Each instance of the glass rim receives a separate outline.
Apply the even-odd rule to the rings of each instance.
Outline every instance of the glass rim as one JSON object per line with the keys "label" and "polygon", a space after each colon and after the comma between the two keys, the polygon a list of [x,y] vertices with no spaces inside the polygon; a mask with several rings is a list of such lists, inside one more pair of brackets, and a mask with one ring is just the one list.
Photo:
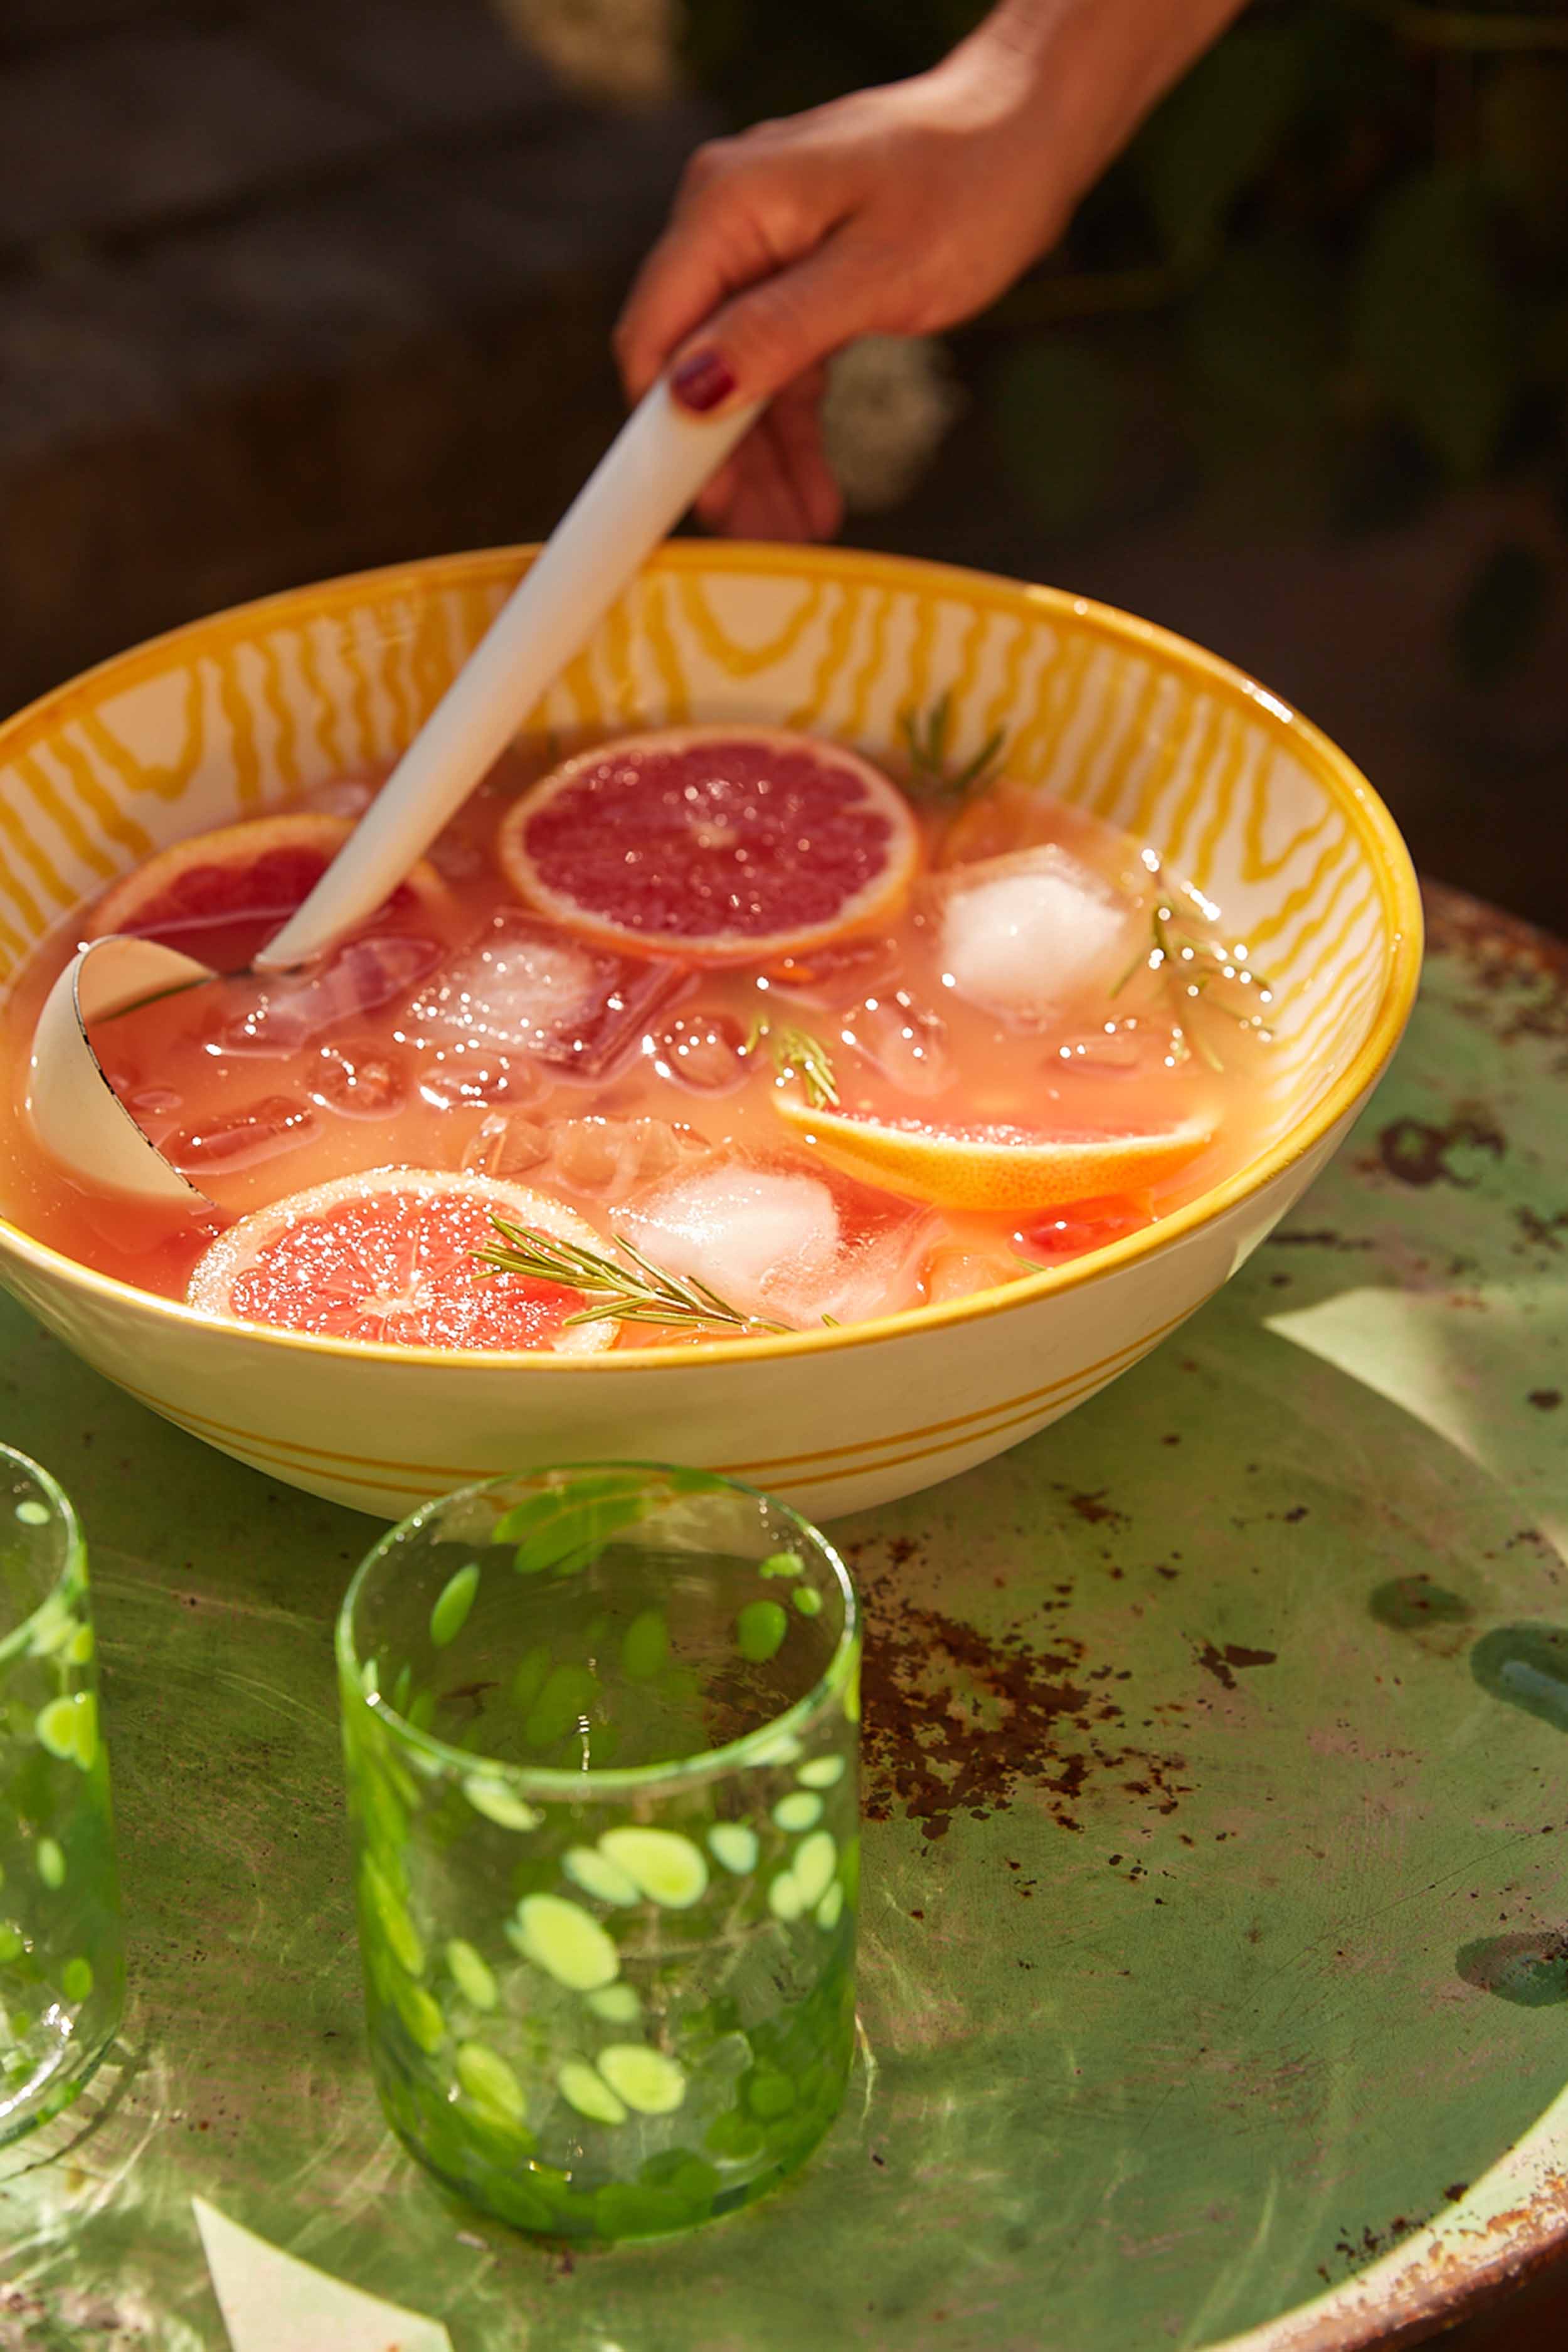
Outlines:
{"label": "glass rim", "polygon": [[37,1603],[8,1631],[0,1635],[0,1666],[29,1649],[33,1632],[40,1613],[50,1605],[73,1570],[85,1570],[85,1538],[76,1508],[68,1494],[52,1473],[23,1451],[0,1440],[0,1471],[9,1465],[18,1468],[37,1484],[52,1510],[52,1523],[63,1538],[62,1555],[56,1573]]}
{"label": "glass rim", "polygon": [[[581,1463],[536,1465],[461,1486],[421,1505],[383,1533],[356,1567],[338,1612],[334,1647],[342,1675],[363,1706],[405,1745],[465,1778],[478,1772],[515,1790],[550,1800],[614,1798],[673,1784],[689,1785],[769,1760],[767,1747],[804,1728],[847,1685],[861,1643],[860,1604],[855,1582],[837,1549],[810,1520],[789,1505],[742,1481],[687,1465],[634,1459],[607,1459]],[[844,1599],[845,1621],[826,1665],[809,1690],[767,1721],[721,1747],[646,1766],[575,1769],[513,1763],[473,1749],[458,1748],[410,1722],[380,1691],[367,1691],[361,1681],[365,1664],[353,1636],[353,1614],[363,1588],[395,1545],[451,1505],[532,1476],[623,1470],[659,1475],[673,1468],[706,1485],[769,1506],[804,1536],[827,1565]]]}

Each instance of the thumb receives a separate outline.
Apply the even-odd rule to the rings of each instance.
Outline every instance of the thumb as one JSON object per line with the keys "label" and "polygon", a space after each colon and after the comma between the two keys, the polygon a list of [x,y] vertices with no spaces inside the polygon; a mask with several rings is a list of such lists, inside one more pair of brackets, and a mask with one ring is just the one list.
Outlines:
{"label": "thumb", "polygon": [[713,415],[747,401],[766,400],[845,344],[882,324],[889,306],[889,277],[868,243],[846,229],[724,303],[684,344],[671,362],[668,381],[677,402],[698,414]]}

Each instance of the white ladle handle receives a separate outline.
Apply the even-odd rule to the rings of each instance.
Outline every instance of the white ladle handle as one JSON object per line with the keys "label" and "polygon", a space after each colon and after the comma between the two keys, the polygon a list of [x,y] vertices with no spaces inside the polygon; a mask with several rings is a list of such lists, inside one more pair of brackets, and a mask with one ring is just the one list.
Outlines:
{"label": "white ladle handle", "polygon": [[755,418],[756,405],[713,423],[691,415],[674,404],[662,378],[642,400],[494,623],[329,868],[293,916],[254,960],[258,970],[276,971],[306,961],[383,904],[513,738],[526,715],[586,640],[598,621],[705,485]]}

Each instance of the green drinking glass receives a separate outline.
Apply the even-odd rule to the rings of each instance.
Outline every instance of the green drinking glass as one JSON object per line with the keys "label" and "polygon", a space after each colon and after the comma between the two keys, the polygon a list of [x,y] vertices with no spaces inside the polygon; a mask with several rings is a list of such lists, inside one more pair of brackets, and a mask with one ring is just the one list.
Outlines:
{"label": "green drinking glass", "polygon": [[94,2071],[118,2028],[123,1994],[123,1947],[106,1758],[98,1723],[97,1679],[84,1540],[70,1503],[53,1478],[25,1456],[0,1444],[0,2142],[9,2140],[68,2106]]}
{"label": "green drinking glass", "polygon": [[848,1572],[821,1535],[786,1507],[727,1480],[683,1468],[614,1463],[525,1472],[430,1504],[387,1534],[356,1572],[338,1621],[338,1654],[373,2070],[388,2119],[414,2155],[468,2200],[526,2231],[608,2241],[663,2234],[746,2204],[805,2158],[838,2110],[853,2052],[859,1622]]}

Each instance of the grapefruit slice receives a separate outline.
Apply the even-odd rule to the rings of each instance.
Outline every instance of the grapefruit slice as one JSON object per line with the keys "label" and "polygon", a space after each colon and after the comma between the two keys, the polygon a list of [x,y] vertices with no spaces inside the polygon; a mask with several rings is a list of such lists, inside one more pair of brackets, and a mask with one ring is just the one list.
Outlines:
{"label": "grapefruit slice", "polygon": [[[297,812],[242,822],[193,836],[158,852],[110,887],[89,917],[85,936],[93,939],[117,933],[153,939],[221,970],[242,968],[307,897],[353,830],[353,819],[312,812]],[[381,912],[404,919],[448,905],[447,889],[434,869],[421,860]]]}
{"label": "grapefruit slice", "polygon": [[604,744],[563,762],[511,808],[497,833],[497,854],[507,880],[521,898],[573,932],[621,949],[699,963],[766,962],[886,920],[905,895],[920,859],[920,832],[906,799],[887,777],[850,751],[787,730],[735,725],[667,730]]}
{"label": "grapefruit slice", "polygon": [[567,1328],[567,1318],[586,1303],[577,1291],[510,1274],[483,1276],[472,1254],[496,1239],[491,1213],[592,1249],[600,1245],[595,1230],[559,1202],[517,1184],[479,1175],[392,1167],[343,1178],[299,1192],[243,1218],[207,1249],[190,1276],[186,1302],[202,1313],[336,1339],[441,1349],[594,1353],[612,1345],[618,1327],[612,1321]]}
{"label": "grapefruit slice", "polygon": [[990,1213],[1026,1213],[1091,1197],[1149,1192],[1200,1153],[1215,1132],[1213,1121],[1198,1117],[1154,1129],[1049,1132],[991,1120],[941,1124],[911,1117],[886,1119],[857,1111],[813,1109],[799,1098],[780,1094],[773,1098],[779,1116],[833,1166],[861,1180],[909,1198],[958,1210]]}

